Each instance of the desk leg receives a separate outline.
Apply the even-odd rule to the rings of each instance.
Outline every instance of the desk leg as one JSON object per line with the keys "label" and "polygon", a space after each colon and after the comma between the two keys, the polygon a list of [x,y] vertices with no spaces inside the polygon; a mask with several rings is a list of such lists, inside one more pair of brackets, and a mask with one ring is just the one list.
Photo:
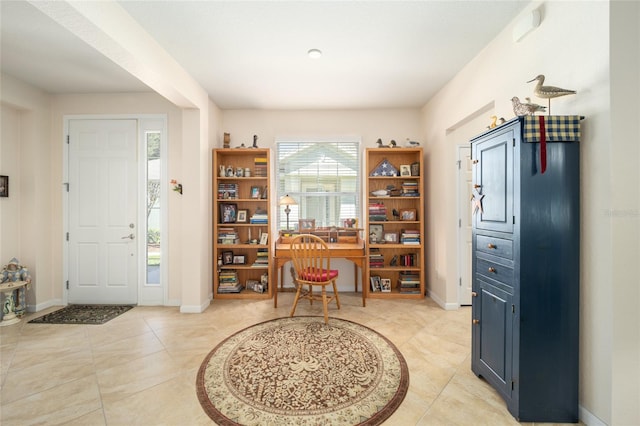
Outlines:
{"label": "desk leg", "polygon": [[365,265],[363,264],[360,269],[361,271],[362,292],[362,307],[366,307],[365,287],[368,283],[365,283],[365,278],[366,274]]}
{"label": "desk leg", "polygon": [[357,264],[354,263],[354,290],[357,294],[358,285],[357,281],[358,275],[358,268]]}
{"label": "desk leg", "polygon": [[[275,284],[274,293],[274,308],[277,308],[277,302],[279,289],[283,287],[282,286],[283,265],[279,267],[276,265],[274,273],[275,275],[274,280]],[[280,284],[279,282],[280,279]]]}

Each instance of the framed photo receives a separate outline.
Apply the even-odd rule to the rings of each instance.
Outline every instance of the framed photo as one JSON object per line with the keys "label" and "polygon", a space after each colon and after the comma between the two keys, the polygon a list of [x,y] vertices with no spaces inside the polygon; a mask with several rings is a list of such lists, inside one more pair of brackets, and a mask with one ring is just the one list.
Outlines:
{"label": "framed photo", "polygon": [[370,279],[371,290],[372,292],[376,292],[381,291],[381,277],[379,276],[371,276]]}
{"label": "framed photo", "polygon": [[400,176],[411,176],[411,166],[409,165],[400,165]]}
{"label": "framed photo", "polygon": [[253,199],[260,199],[262,195],[262,188],[258,186],[252,186],[251,188],[250,197]]}
{"label": "framed photo", "polygon": [[311,231],[315,230],[315,219],[300,219],[299,222],[299,231],[302,232],[307,231]]}
{"label": "framed photo", "polygon": [[247,222],[248,210],[244,209],[240,209],[242,210],[239,210],[238,209],[236,222],[242,223],[246,223]]}
{"label": "framed photo", "polygon": [[411,164],[411,176],[420,176],[420,164],[419,162],[415,162]]}
{"label": "framed photo", "polygon": [[265,245],[268,243],[268,233],[262,233],[260,239],[260,244]]}
{"label": "framed photo", "polygon": [[394,232],[385,232],[383,237],[385,242],[388,243],[397,243],[398,241],[398,233]]}
{"label": "framed photo", "polygon": [[9,177],[5,175],[0,175],[0,197],[8,197],[9,195]]}
{"label": "framed photo", "polygon": [[415,221],[417,216],[417,210],[412,208],[410,209],[400,209],[400,220],[405,221]]}
{"label": "framed photo", "polygon": [[391,292],[391,280],[387,278],[381,278],[380,283],[382,292]]}
{"label": "framed photo", "polygon": [[369,242],[373,244],[382,243],[384,242],[383,235],[384,229],[382,224],[370,224],[369,227]]}
{"label": "framed photo", "polygon": [[222,254],[222,264],[225,265],[233,264],[234,256],[232,251],[224,251]]}
{"label": "framed photo", "polygon": [[233,203],[219,203],[220,213],[220,223],[235,223],[237,220],[237,204]]}
{"label": "framed photo", "polygon": [[233,258],[233,264],[245,264],[245,256],[243,255],[234,255]]}

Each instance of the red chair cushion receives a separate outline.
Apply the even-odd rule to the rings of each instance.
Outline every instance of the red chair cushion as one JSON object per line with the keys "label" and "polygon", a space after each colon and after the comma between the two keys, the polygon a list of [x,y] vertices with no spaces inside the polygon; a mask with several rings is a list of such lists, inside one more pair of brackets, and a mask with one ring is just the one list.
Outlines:
{"label": "red chair cushion", "polygon": [[318,270],[310,268],[301,273],[301,278],[307,281],[320,282],[324,282],[332,280],[338,276],[338,270]]}

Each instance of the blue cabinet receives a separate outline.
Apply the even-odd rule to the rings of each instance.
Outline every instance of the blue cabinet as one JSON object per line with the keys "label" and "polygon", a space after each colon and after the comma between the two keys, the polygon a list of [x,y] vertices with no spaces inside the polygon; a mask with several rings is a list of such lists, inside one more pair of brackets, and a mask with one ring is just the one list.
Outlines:
{"label": "blue cabinet", "polygon": [[[509,410],[517,420],[525,422],[578,422],[579,262],[579,192],[579,144],[574,138],[566,141],[553,140],[554,117],[549,117],[546,132],[552,136],[541,156],[541,143],[528,140],[525,130],[536,117],[518,117],[471,140],[476,208],[473,220],[472,370],[495,388],[504,399]],[[542,171],[543,156],[546,160],[546,171]]]}

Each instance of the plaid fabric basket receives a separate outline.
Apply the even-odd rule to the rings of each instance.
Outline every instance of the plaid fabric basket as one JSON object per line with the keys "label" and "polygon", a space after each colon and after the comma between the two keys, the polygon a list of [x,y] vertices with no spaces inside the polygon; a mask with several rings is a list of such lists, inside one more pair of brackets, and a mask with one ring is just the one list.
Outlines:
{"label": "plaid fabric basket", "polygon": [[546,136],[546,142],[580,142],[580,116],[537,116],[524,116],[523,131],[523,141],[529,143],[535,143],[540,142],[541,137],[540,126],[540,117],[544,119],[545,132]]}

